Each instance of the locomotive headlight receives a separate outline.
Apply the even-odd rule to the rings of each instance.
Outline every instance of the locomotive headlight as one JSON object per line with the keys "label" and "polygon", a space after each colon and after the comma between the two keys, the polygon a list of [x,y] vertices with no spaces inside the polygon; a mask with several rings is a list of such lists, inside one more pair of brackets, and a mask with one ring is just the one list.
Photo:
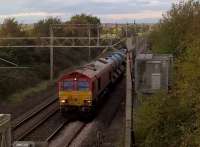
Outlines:
{"label": "locomotive headlight", "polygon": [[87,100],[87,102],[91,104],[93,102],[91,100]]}
{"label": "locomotive headlight", "polygon": [[84,103],[87,105],[91,105],[92,104],[92,100],[84,100]]}
{"label": "locomotive headlight", "polygon": [[59,102],[64,103],[66,102],[66,100],[62,100]]}

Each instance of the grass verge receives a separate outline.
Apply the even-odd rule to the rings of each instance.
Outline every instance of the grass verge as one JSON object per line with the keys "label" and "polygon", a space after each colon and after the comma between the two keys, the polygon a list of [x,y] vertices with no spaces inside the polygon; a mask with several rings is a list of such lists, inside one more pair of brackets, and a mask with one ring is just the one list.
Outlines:
{"label": "grass verge", "polygon": [[20,91],[8,97],[8,102],[13,103],[19,102],[26,98],[27,97],[29,97],[42,92],[46,90],[50,87],[54,85],[55,85],[55,81],[52,82],[48,81],[44,81],[40,83],[35,86],[22,91]]}

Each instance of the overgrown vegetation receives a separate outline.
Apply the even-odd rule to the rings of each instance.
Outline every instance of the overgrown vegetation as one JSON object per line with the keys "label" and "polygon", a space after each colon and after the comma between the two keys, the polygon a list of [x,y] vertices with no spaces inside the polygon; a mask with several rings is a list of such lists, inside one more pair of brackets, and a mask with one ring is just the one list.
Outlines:
{"label": "overgrown vegetation", "polygon": [[[13,62],[18,65],[23,66],[29,66],[32,68],[26,69],[0,69],[0,100],[6,99],[10,96],[17,92],[21,92],[25,89],[30,88],[32,89],[27,91],[36,91],[31,87],[49,79],[49,73],[50,67],[49,62],[49,48],[5,48],[1,47],[0,50],[0,58]],[[0,46],[7,45],[42,45],[49,45],[49,42],[45,43],[41,42],[40,37],[46,37],[50,36],[49,32],[50,25],[55,24],[100,24],[100,20],[96,17],[81,14],[72,17],[70,21],[64,22],[57,18],[50,18],[42,20],[34,24],[33,27],[25,27],[17,22],[15,19],[10,18],[5,20],[1,26],[0,31],[0,37],[38,37],[38,40],[6,40],[0,39]],[[70,67],[81,64],[80,63],[88,60],[88,53],[87,49],[73,48],[55,48],[54,57],[54,70],[57,77],[61,71]],[[79,36],[83,37],[88,32],[83,29],[75,32],[75,28],[55,28],[54,31],[54,36],[59,37],[68,37]],[[0,60],[0,66],[13,66],[1,60]],[[92,52],[92,58],[96,57],[99,52]],[[91,36],[95,37],[98,33],[92,30]],[[76,45],[80,45],[84,42],[76,42]],[[55,44],[59,45],[61,43],[56,41]],[[35,89],[41,89],[40,86]]]}
{"label": "overgrown vegetation", "polygon": [[138,146],[153,147],[195,147],[200,146],[200,67],[200,16],[200,1],[191,0],[186,2],[181,2],[178,4],[174,4],[172,8],[163,18],[151,34],[150,38],[153,52],[160,53],[171,53],[175,56],[174,79],[174,85],[170,94],[160,93],[154,95],[145,100],[143,99],[141,107],[137,110],[136,129],[136,140]]}

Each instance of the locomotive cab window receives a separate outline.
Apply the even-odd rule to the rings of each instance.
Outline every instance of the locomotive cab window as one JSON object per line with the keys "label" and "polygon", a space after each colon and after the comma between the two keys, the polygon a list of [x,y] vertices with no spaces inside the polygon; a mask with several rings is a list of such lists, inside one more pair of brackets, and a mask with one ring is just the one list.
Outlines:
{"label": "locomotive cab window", "polygon": [[63,81],[63,90],[66,91],[72,91],[73,89],[73,81],[71,80],[65,80],[67,81]]}
{"label": "locomotive cab window", "polygon": [[77,87],[79,91],[88,91],[89,89],[89,85],[88,81],[78,81]]}

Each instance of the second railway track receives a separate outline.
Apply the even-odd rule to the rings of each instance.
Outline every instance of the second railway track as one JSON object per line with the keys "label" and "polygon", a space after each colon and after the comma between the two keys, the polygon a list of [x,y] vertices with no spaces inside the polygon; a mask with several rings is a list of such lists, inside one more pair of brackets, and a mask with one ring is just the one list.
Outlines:
{"label": "second railway track", "polygon": [[26,113],[20,117],[12,121],[12,126],[13,136],[14,140],[19,141],[17,140],[22,140],[24,137],[30,133],[39,126],[46,120],[53,115],[59,110],[59,106],[58,105],[56,96],[53,96],[53,97],[46,100],[42,103]]}

